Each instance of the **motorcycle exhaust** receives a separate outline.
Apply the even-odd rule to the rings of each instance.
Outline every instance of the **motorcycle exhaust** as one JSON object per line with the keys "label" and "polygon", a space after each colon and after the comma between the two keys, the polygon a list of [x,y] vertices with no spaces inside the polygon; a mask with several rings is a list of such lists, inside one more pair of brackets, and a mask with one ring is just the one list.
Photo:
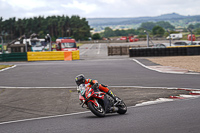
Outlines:
{"label": "motorcycle exhaust", "polygon": [[117,112],[118,110],[118,108],[116,107],[111,107],[110,110],[112,112]]}

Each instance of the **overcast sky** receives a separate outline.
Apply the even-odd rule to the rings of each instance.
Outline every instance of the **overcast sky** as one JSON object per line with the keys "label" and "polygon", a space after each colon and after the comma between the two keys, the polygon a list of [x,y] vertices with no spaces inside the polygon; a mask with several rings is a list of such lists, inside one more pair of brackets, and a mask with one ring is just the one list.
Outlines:
{"label": "overcast sky", "polygon": [[22,18],[28,18],[41,15],[41,16],[62,15],[67,15],[69,16],[74,15],[78,15],[81,17],[89,18],[108,17],[131,17],[154,16],[158,16],[162,14],[175,13],[182,15],[200,15],[200,0],[0,0],[0,17],[7,19],[11,17]]}

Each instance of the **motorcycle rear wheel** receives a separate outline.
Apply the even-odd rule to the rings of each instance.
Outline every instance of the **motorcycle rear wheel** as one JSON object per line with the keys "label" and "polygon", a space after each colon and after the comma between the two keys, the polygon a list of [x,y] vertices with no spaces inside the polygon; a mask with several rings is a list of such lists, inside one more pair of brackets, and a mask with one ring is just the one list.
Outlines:
{"label": "motorcycle rear wheel", "polygon": [[94,103],[90,102],[89,101],[88,106],[92,113],[99,117],[104,117],[105,115],[105,111],[101,105],[100,106],[99,108],[94,105]]}

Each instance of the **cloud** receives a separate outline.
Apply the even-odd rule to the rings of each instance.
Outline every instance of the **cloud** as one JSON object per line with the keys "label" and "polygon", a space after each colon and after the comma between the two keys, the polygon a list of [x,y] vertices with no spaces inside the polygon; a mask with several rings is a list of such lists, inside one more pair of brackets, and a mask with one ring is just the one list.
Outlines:
{"label": "cloud", "polygon": [[90,4],[85,2],[73,1],[73,3],[61,4],[61,7],[67,8],[65,9],[69,11],[72,9],[75,10],[73,9],[77,10],[80,10],[84,12],[86,14],[92,13],[93,12],[98,8],[97,5],[93,4]]}
{"label": "cloud", "polygon": [[22,18],[26,17],[30,17],[42,15],[42,16],[59,15],[67,15],[69,16],[74,15],[78,15],[81,17],[91,18],[92,17],[130,17],[153,16],[157,16],[163,14],[175,12],[184,15],[199,15],[200,13],[199,9],[200,1],[198,0],[175,0],[177,1],[171,0],[125,0],[127,1],[121,0],[70,0],[66,1],[62,0],[24,0],[0,0],[0,15],[5,19],[12,17]]}
{"label": "cloud", "polygon": [[46,3],[45,1],[35,0],[25,0],[27,1],[23,0],[6,0],[8,1],[3,0],[3,2],[8,4],[11,8],[15,10],[15,9],[18,10],[18,9],[20,10],[22,9],[27,10],[31,10],[35,8],[45,7],[43,6],[47,5],[44,3]]}

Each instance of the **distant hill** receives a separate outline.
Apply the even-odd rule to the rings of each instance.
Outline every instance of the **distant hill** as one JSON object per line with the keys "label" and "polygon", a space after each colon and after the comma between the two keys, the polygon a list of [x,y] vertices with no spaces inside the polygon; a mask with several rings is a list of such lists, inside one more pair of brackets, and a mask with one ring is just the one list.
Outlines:
{"label": "distant hill", "polygon": [[164,14],[159,16],[151,17],[144,17],[126,18],[87,18],[87,22],[88,21],[90,26],[94,28],[104,27],[108,26],[115,27],[119,27],[126,28],[130,27],[134,28],[139,27],[140,24],[144,22],[150,22],[148,21],[154,22],[163,21],[167,21],[169,22],[176,27],[186,27],[191,23],[200,23],[200,15],[192,16],[186,16],[180,15],[176,13],[173,13],[169,14]]}

